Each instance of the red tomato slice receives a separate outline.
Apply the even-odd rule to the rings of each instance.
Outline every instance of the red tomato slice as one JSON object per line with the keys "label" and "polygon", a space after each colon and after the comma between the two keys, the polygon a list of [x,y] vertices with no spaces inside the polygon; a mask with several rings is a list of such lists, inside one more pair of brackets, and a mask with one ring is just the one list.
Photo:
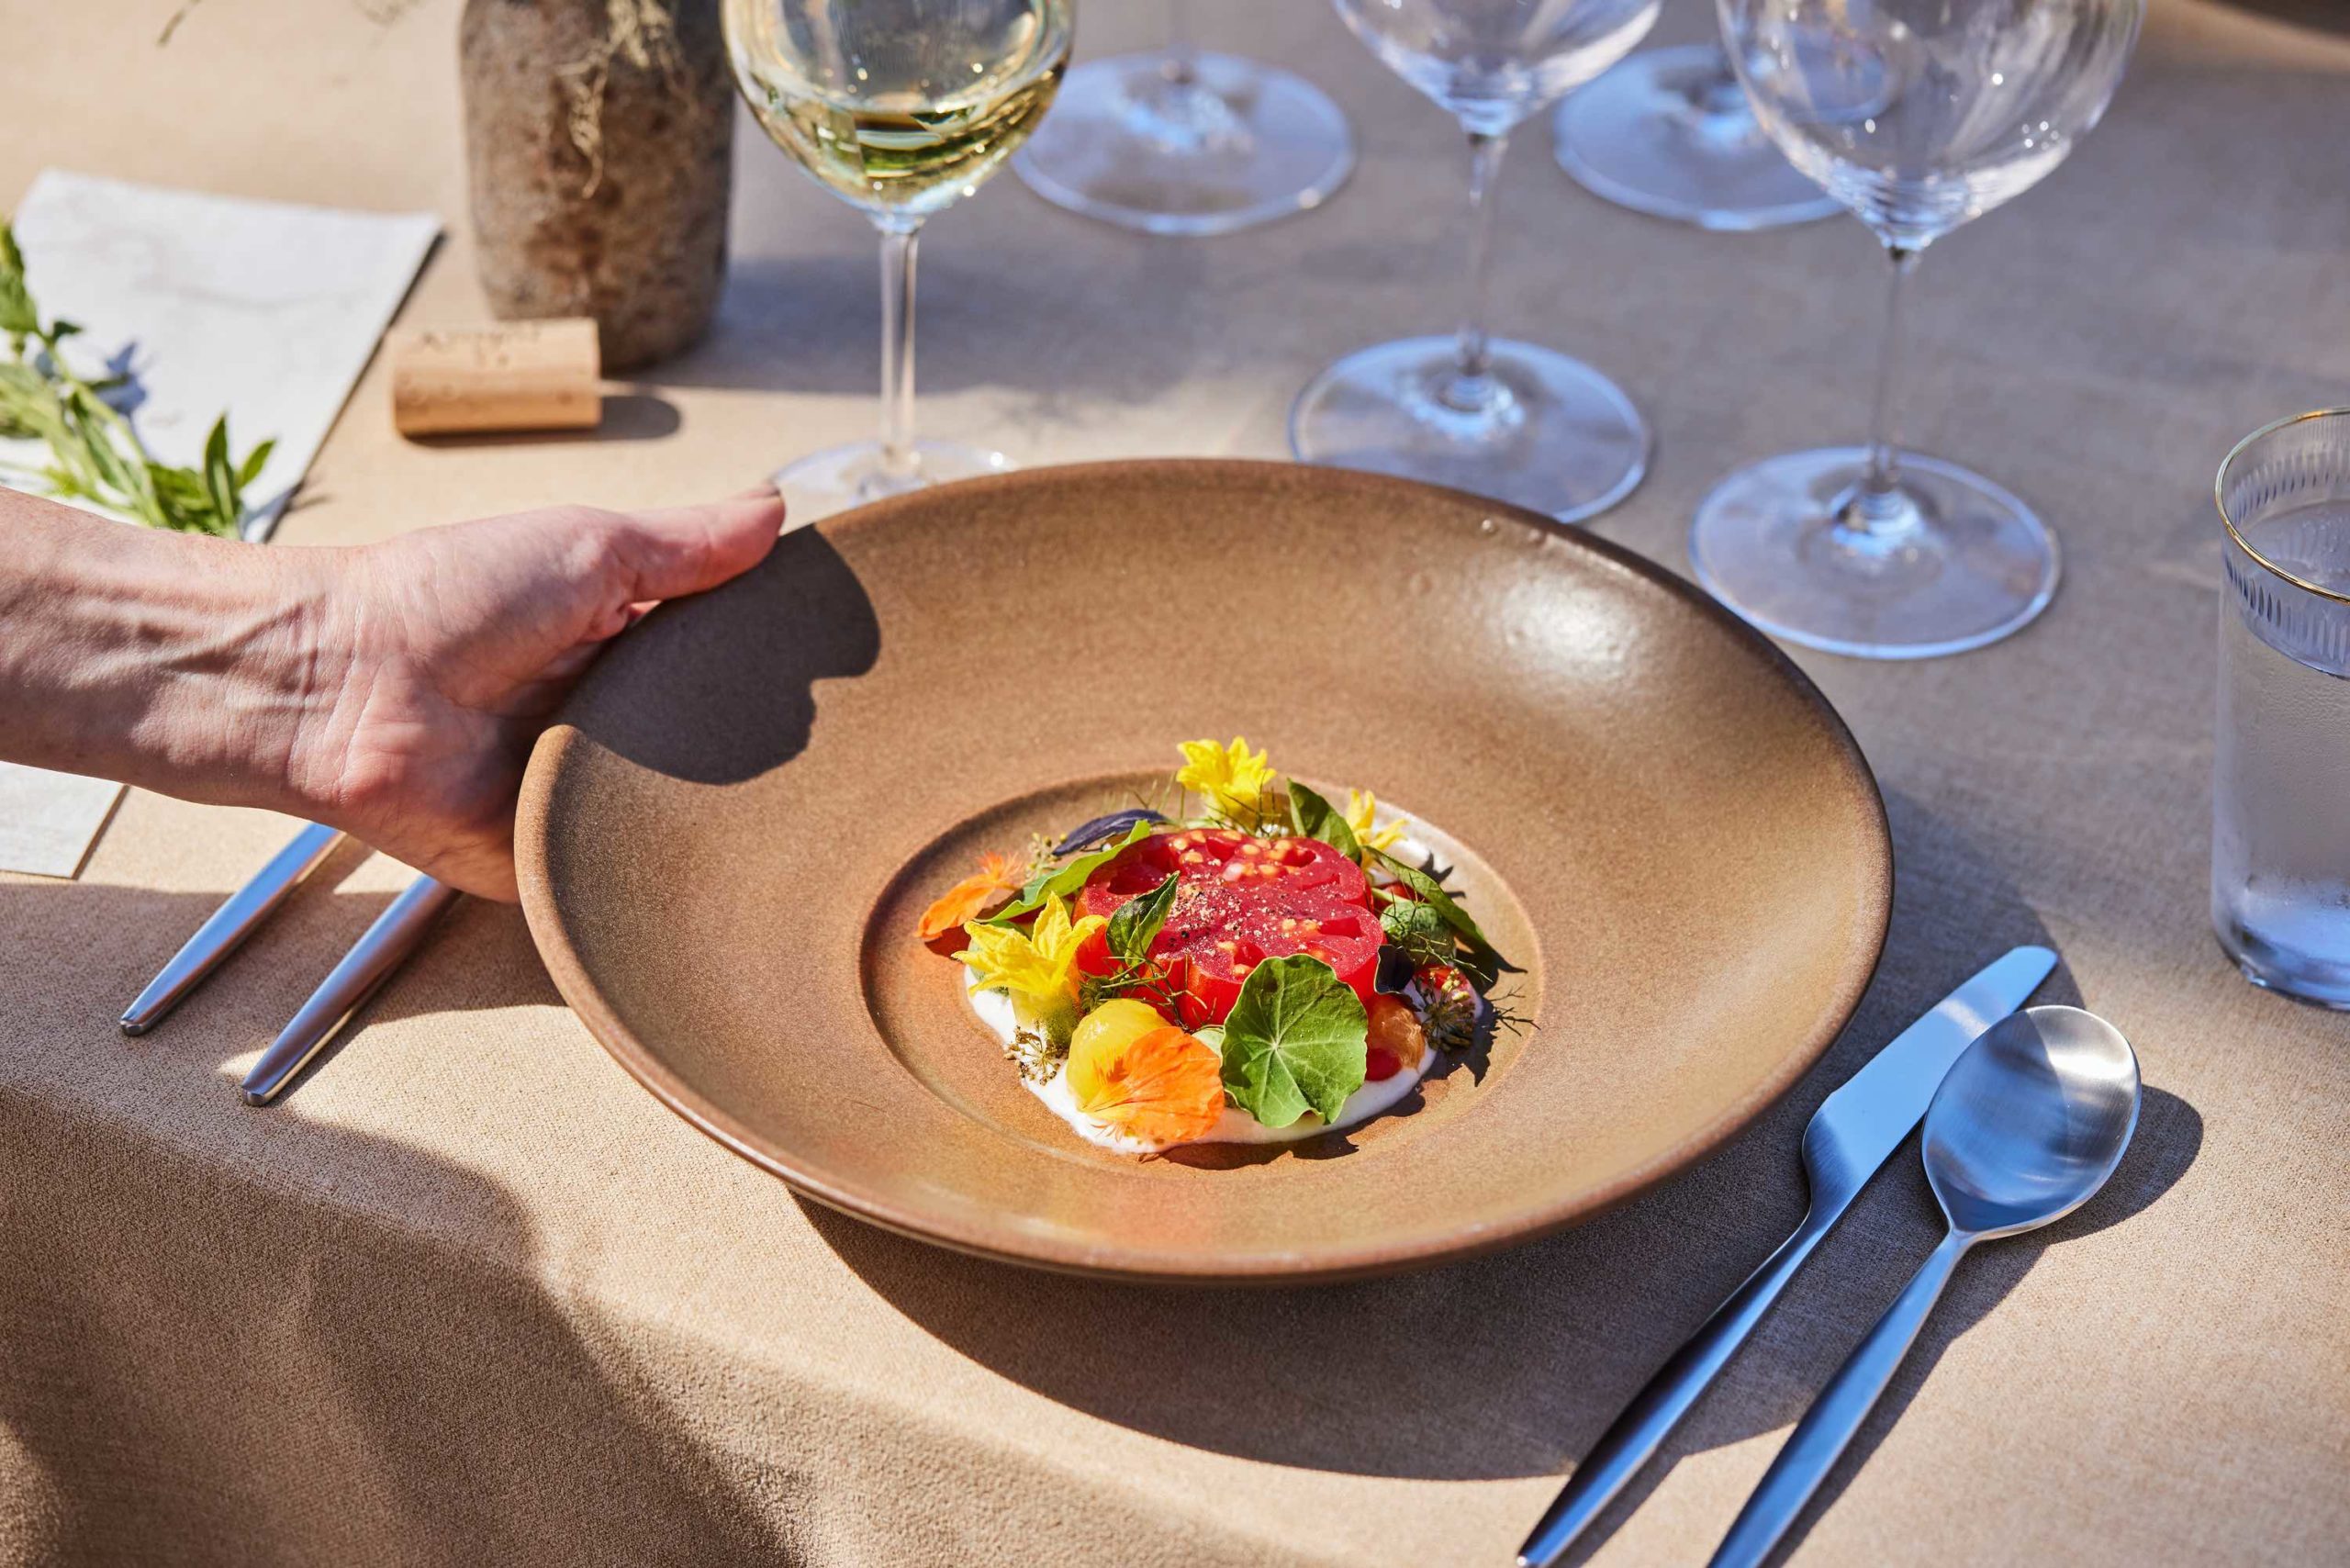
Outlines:
{"label": "red tomato slice", "polygon": [[1266,904],[1242,919],[1239,929],[1272,958],[1300,954],[1322,958],[1368,1007],[1374,996],[1378,953],[1383,936],[1378,921],[1363,907],[1309,890],[1283,890],[1268,896]]}
{"label": "red tomato slice", "polygon": [[[1180,1019],[1189,1028],[1225,1020],[1248,973],[1266,958],[1304,953],[1322,958],[1367,1002],[1372,998],[1381,931],[1367,904],[1370,890],[1360,867],[1328,845],[1306,838],[1258,838],[1225,830],[1191,829],[1151,835],[1096,871],[1076,899],[1078,914],[1107,917],[1134,898],[1156,889],[1172,870],[1181,879],[1178,895],[1150,952],[1181,994]],[[1112,974],[1116,967],[1099,935],[1081,946],[1077,963],[1088,974]]]}

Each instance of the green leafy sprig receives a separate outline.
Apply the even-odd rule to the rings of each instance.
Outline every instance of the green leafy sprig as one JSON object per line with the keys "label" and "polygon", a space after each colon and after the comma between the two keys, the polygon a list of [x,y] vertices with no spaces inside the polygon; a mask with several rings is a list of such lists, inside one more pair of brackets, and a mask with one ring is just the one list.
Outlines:
{"label": "green leafy sprig", "polygon": [[977,924],[1006,926],[1036,911],[1054,897],[1072,897],[1093,873],[1135,842],[1148,835],[1156,824],[1147,820],[1135,822],[1126,834],[1102,847],[1060,862],[1041,864],[1018,895],[1009,903]]}
{"label": "green leafy sprig", "polygon": [[35,473],[46,489],[60,498],[90,500],[160,529],[237,538],[244,511],[243,489],[260,475],[274,442],[263,441],[240,462],[231,457],[225,413],[210,428],[200,468],[178,467],[155,461],[129,420],[106,399],[124,380],[122,376],[88,380],[73,371],[60,346],[82,329],[68,319],[43,320],[28,288],[23,255],[9,226],[0,222],[0,330],[7,339],[10,357],[0,364],[0,437],[39,441],[47,447],[50,460]]}
{"label": "green leafy sprig", "polygon": [[1087,976],[1080,983],[1080,1010],[1089,1013],[1109,1000],[1128,996],[1171,1014],[1176,997],[1166,970],[1148,957],[1151,946],[1162,928],[1179,891],[1180,878],[1171,872],[1153,890],[1130,900],[1112,914],[1104,935],[1111,955],[1119,967],[1108,976]]}

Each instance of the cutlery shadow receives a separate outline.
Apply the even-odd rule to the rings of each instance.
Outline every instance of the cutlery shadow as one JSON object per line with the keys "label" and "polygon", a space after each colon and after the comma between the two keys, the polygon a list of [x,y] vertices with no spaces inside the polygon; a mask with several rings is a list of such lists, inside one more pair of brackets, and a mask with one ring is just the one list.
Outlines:
{"label": "cutlery shadow", "polygon": [[[1056,1276],[939,1250],[804,1203],[815,1229],[854,1271],[911,1320],[972,1360],[1063,1405],[1171,1441],[1274,1463],[1345,1473],[1437,1479],[1510,1478],[1567,1472],[1658,1366],[1800,1219],[1805,1196],[1797,1152],[1803,1126],[1819,1102],[1906,1025],[1991,957],[2016,944],[2050,941],[2045,927],[1977,846],[1904,796],[1887,797],[1902,868],[1887,951],[1860,1013],[1816,1070],[1721,1153],[1669,1183],[1580,1227],[1483,1259],[1412,1275],[1313,1288],[1181,1291]],[[1684,1427],[1591,1538],[1602,1540],[1684,1455],[1772,1433],[1791,1424],[1931,1245],[1942,1225],[1919,1169],[1913,1134]],[[2105,1197],[2049,1234],[2056,1240],[2123,1217],[2158,1198],[2194,1158],[2201,1124],[2182,1101],[2151,1097],[2134,1151]],[[1998,1305],[2026,1273],[2039,1246],[2020,1242],[2005,1259],[1988,1248],[1930,1326],[1932,1347],[1903,1384],[1905,1401],[1936,1353]],[[2080,1000],[2062,968],[2039,999]]]}

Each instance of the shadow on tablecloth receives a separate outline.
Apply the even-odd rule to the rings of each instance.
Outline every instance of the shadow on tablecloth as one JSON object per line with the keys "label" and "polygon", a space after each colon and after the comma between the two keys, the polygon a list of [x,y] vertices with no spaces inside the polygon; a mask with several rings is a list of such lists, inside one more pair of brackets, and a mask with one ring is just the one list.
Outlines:
{"label": "shadow on tablecloth", "polygon": [[[2039,919],[1957,830],[1896,793],[1888,801],[1901,868],[1889,944],[1876,980],[1851,1028],[1790,1096],[1717,1157],[1658,1191],[1576,1229],[1493,1257],[1401,1278],[1288,1291],[1167,1290],[1065,1278],[964,1257],[899,1238],[809,1204],[812,1224],[848,1265],[908,1317],[976,1361],[1075,1409],[1173,1441],[1270,1462],[1348,1473],[1451,1480],[1564,1473],[1669,1352],[1801,1218],[1800,1130],[1818,1103],[1910,1019],[2007,946],[2049,939]],[[1788,1292],[1761,1332],[1593,1539],[1602,1540],[1684,1456],[1789,1427],[1942,1233],[1912,1135]],[[2132,1148],[2108,1190],[2073,1216],[2035,1236],[1986,1247],[1964,1267],[1888,1395],[1813,1507],[1830,1505],[1927,1381],[1944,1350],[2014,1290],[2043,1249],[2131,1218],[2167,1192],[2198,1155],[2202,1120],[2184,1100],[2152,1087]],[[2070,972],[2061,966],[2036,1000],[2080,1003]]]}
{"label": "shadow on tablecloth", "polygon": [[[257,1047],[390,895],[328,890],[360,857],[350,852],[301,893],[300,918],[274,921],[240,956],[235,983],[207,987],[156,1035],[126,1043],[90,992],[121,996],[218,904],[219,895],[77,883],[0,883],[0,1562],[32,1563],[516,1563],[790,1562],[795,1546],[663,1404],[617,1375],[626,1346],[592,1344],[595,1324],[551,1294],[530,1217],[498,1182],[412,1148],[282,1110],[246,1111],[218,1070],[224,1042]],[[415,990],[395,983],[357,1023],[404,1017],[428,994],[435,1010],[557,1001],[513,912],[468,902],[410,972]]]}

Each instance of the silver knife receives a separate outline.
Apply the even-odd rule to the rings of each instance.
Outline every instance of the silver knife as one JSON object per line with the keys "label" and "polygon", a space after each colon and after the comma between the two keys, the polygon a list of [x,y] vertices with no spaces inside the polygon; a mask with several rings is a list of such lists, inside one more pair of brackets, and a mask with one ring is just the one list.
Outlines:
{"label": "silver knife", "polygon": [[216,967],[238,948],[298,884],[309,876],[344,837],[337,829],[308,823],[256,875],[213,913],[146,987],[118,1020],[123,1034],[135,1036],[145,1033],[165,1015]]}
{"label": "silver knife", "polygon": [[1969,1044],[1994,1022],[2020,1007],[2053,968],[2056,955],[2042,946],[2020,946],[1987,966],[1894,1039],[1822,1103],[1806,1130],[1802,1152],[1810,1192],[1810,1206],[1803,1222],[1664,1364],[1585,1456],[1517,1553],[1519,1568],[1549,1568],[1623,1490],[1729,1361],[1820,1239],[1834,1226],[1864,1185],[1920,1120],[1947,1070]]}
{"label": "silver knife", "polygon": [[422,942],[440,915],[462,895],[430,877],[420,877],[382,913],[263,1053],[241,1085],[244,1100],[252,1105],[266,1105]]}

